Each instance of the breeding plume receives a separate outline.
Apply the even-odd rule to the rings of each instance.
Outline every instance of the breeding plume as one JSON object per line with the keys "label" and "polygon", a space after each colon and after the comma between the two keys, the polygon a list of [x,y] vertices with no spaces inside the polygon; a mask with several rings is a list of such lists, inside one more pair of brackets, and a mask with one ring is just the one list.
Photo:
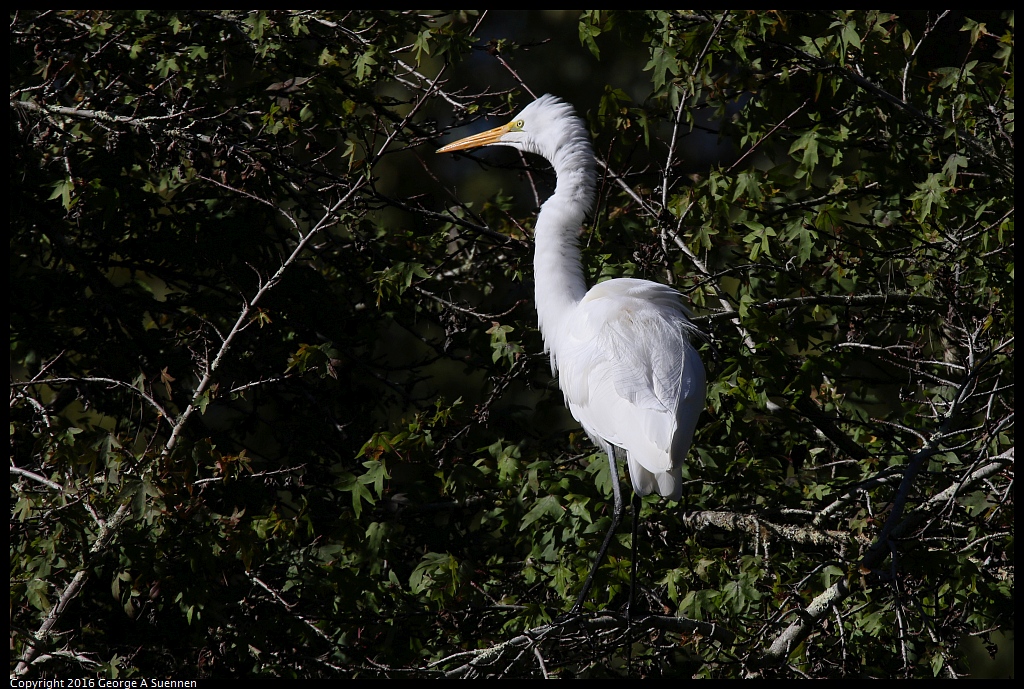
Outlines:
{"label": "breeding plume", "polygon": [[[612,527],[602,546],[595,568],[600,564],[623,510],[615,463],[616,449],[625,454],[634,491],[639,497],[654,492],[677,501],[682,494],[681,472],[706,395],[705,370],[690,338],[700,336],[676,290],[654,282],[625,278],[607,280],[587,289],[581,262],[579,239],[585,217],[594,210],[596,181],[595,160],[588,131],[568,103],[546,94],[525,107],[510,123],[441,147],[438,154],[490,145],[505,145],[544,157],[554,168],[557,183],[553,195],[543,203],[536,221],[534,267],[536,307],[545,347],[569,409],[591,439],[608,454],[612,471],[615,505]],[[580,606],[592,583],[593,570],[575,607]]]}

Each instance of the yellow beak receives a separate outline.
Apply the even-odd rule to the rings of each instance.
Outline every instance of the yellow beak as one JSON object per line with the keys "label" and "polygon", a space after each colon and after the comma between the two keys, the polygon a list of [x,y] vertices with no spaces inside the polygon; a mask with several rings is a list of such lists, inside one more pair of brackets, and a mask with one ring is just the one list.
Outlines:
{"label": "yellow beak", "polygon": [[512,124],[510,123],[478,134],[467,137],[446,145],[438,149],[435,153],[443,153],[474,148],[498,143],[503,136],[510,131]]}

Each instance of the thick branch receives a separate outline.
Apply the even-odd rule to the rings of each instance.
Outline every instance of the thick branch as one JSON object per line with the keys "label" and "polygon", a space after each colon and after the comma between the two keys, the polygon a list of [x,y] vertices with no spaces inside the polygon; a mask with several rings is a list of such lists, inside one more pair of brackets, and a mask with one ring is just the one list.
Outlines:
{"label": "thick branch", "polygon": [[682,517],[683,522],[697,531],[712,527],[728,531],[738,531],[754,537],[761,541],[775,539],[802,545],[842,547],[848,542],[849,536],[846,532],[817,529],[813,527],[777,524],[752,515],[734,512],[703,511],[688,514]]}

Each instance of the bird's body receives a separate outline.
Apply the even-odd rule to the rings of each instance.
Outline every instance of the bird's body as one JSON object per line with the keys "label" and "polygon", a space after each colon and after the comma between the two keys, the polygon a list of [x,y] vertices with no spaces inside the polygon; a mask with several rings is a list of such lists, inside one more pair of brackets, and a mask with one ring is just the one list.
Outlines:
{"label": "bird's body", "polygon": [[700,358],[688,338],[688,321],[674,289],[635,278],[604,281],[590,290],[565,321],[565,331],[558,336],[558,349],[551,347],[552,362],[558,367],[559,383],[572,414],[595,442],[611,453],[611,446],[625,449],[633,490],[640,495],[655,493],[679,501],[682,489],[681,472],[705,398],[705,374]]}
{"label": "bird's body", "polygon": [[638,495],[656,493],[678,501],[681,494],[681,472],[706,395],[705,371],[690,338],[699,335],[675,289],[650,281],[623,278],[604,281],[587,290],[580,258],[579,237],[585,216],[593,210],[596,183],[595,162],[588,131],[569,105],[548,94],[528,105],[508,124],[443,147],[441,152],[491,145],[508,145],[543,156],[553,165],[557,177],[555,192],[541,207],[535,229],[535,293],[540,331],[570,411],[591,439],[612,457],[616,447],[625,451],[633,488]]}

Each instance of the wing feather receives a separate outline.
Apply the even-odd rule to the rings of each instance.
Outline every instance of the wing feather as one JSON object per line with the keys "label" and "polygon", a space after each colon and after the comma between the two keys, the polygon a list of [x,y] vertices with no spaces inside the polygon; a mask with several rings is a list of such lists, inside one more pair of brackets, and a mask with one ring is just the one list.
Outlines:
{"label": "wing feather", "polygon": [[681,470],[705,397],[705,374],[700,359],[689,338],[694,329],[675,289],[637,279],[606,280],[590,290],[564,325],[552,354],[557,364],[560,385],[572,414],[599,445],[611,444],[626,449],[633,487],[641,494],[655,492],[678,499],[681,489]]}

